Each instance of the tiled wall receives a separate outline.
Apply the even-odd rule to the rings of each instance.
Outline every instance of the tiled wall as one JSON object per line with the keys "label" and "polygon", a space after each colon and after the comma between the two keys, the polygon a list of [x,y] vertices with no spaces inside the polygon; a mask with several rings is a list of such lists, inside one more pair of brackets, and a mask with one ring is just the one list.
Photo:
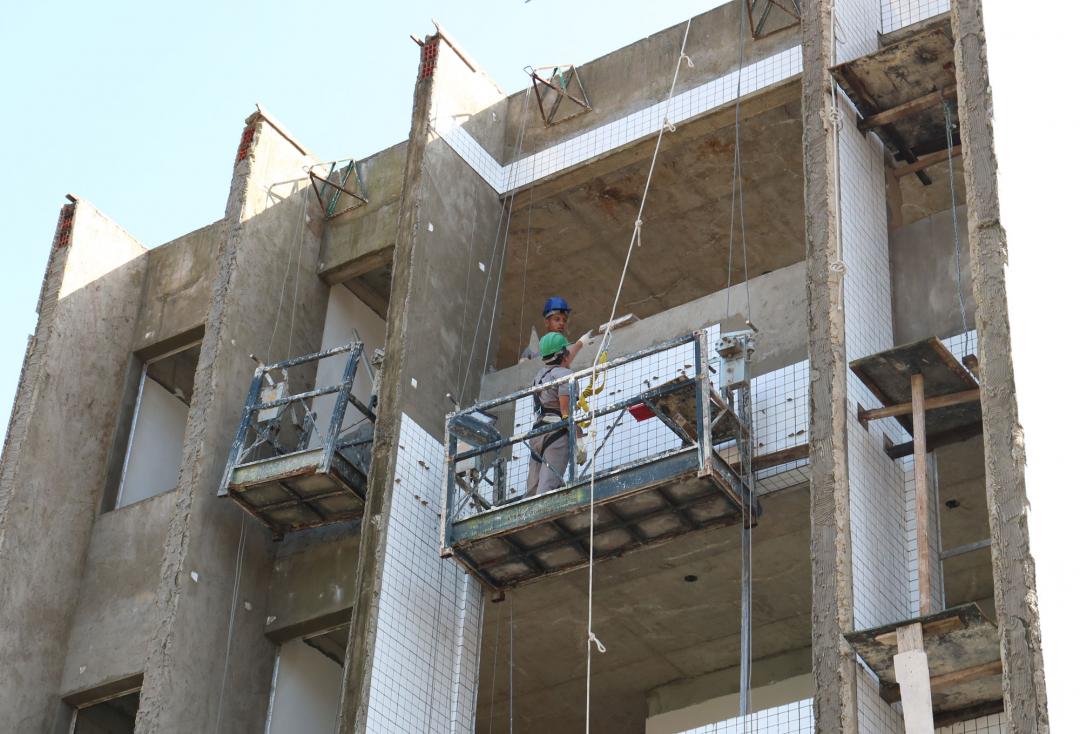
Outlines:
{"label": "tiled wall", "polygon": [[904,727],[901,713],[894,707],[886,703],[879,695],[876,679],[860,663],[856,668],[858,723],[857,730],[862,734],[904,734]]}
{"label": "tiled wall", "polygon": [[880,8],[882,27],[882,32],[887,33],[942,13],[948,13],[950,9],[949,0],[880,0]]}
{"label": "tiled wall", "polygon": [[367,730],[372,734],[415,734],[419,732],[473,732],[478,672],[482,602],[480,585],[452,561],[439,558],[439,516],[443,499],[442,466],[442,443],[422,430],[408,415],[403,415],[389,518],[382,593],[380,597]]}
{"label": "tiled wall", "polygon": [[738,717],[684,731],[679,734],[742,734],[752,732],[756,734],[814,734],[813,699],[805,699],[759,711],[743,719]]}
{"label": "tiled wall", "polygon": [[[738,88],[745,95],[794,76],[801,72],[801,48],[793,47],[746,66],[741,73],[734,71],[676,95],[669,101],[665,100],[556,144],[537,153],[503,166],[461,127],[461,121],[448,114],[440,113],[437,99],[433,107],[431,126],[445,141],[499,193],[504,193],[579,164],[609,151],[657,134],[665,117],[676,125],[720,107],[735,100]],[[687,54],[693,58],[694,49],[687,49]]]}
{"label": "tiled wall", "polygon": [[937,729],[935,734],[1006,734],[1007,730],[1004,713],[992,715],[943,727]]}

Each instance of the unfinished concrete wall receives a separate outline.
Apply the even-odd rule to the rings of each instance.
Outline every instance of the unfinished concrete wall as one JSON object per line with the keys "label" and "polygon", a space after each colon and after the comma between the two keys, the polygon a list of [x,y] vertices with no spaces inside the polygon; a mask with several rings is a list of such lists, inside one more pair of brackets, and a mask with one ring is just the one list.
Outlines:
{"label": "unfinished concrete wall", "polygon": [[[399,212],[407,143],[403,142],[358,162],[368,203],[332,219],[325,225],[319,263],[319,273],[330,283],[339,283],[392,262]],[[351,201],[343,194],[341,202],[343,207]]]}
{"label": "unfinished concrete wall", "polygon": [[63,206],[38,305],[38,325],[27,349],[0,467],[0,630],[0,668],[5,671],[5,683],[0,688],[0,731],[49,731],[55,725],[66,643],[77,600],[89,542],[107,471],[108,441],[87,438],[106,435],[116,421],[124,387],[123,366],[129,353],[146,264],[141,244],[84,200]]}
{"label": "unfinished concrete wall", "polygon": [[[889,231],[889,264],[892,281],[893,328],[896,344],[903,344],[933,336],[946,337],[963,332],[965,319],[962,315],[958,291],[952,211],[942,211]],[[973,329],[975,324],[975,303],[972,295],[966,224],[966,206],[957,207],[960,247],[960,286],[964,301],[967,329]]]}
{"label": "unfinished concrete wall", "polygon": [[[264,726],[275,648],[263,634],[273,555],[269,532],[231,502],[215,496],[254,367],[249,355],[271,360],[314,351],[319,346],[328,288],[317,276],[319,216],[310,196],[303,166],[314,160],[261,110],[249,118],[241,138],[224,223],[224,242],[212,291],[192,401],[181,472],[157,593],[153,638],[150,642],[137,728],[140,733],[214,731],[255,731]],[[275,294],[289,294],[279,311]],[[291,299],[297,272],[296,300]]]}
{"label": "unfinished concrete wall", "polygon": [[133,351],[138,351],[200,328],[205,320],[224,235],[224,222],[218,221],[150,250],[147,255],[147,271],[135,331]]}
{"label": "unfinished concrete wall", "polygon": [[1007,240],[1000,218],[992,120],[993,105],[987,63],[981,1],[977,0],[953,0],[951,22],[955,46],[959,122],[964,154],[964,175],[968,209],[968,230],[974,299],[976,303],[986,481],[995,587],[994,591],[1001,646],[1005,716],[1008,731],[1019,733],[1049,732],[1046,690],[1034,564],[1030,549],[1023,430],[1018,419],[1011,351],[1011,335],[1005,284]]}
{"label": "unfinished concrete wall", "polygon": [[267,600],[266,634],[275,640],[282,641],[318,631],[348,621],[355,595],[356,571],[360,538],[359,520],[291,534],[277,545]]}
{"label": "unfinished concrete wall", "polygon": [[[753,363],[754,374],[762,374],[800,361],[806,357],[806,329],[801,319],[806,310],[805,264],[798,263],[750,280],[754,321],[760,331]],[[728,288],[649,317],[617,330],[609,355],[613,359],[717,323],[717,317],[725,313],[728,303]],[[538,362],[534,360],[520,363],[485,375],[480,398],[486,400],[510,393],[527,386],[535,376]],[[744,328],[746,317],[746,286],[741,284],[730,289],[731,315],[722,321],[722,328],[727,331]],[[575,360],[574,369],[589,367],[600,345],[597,339],[593,344],[584,347]]]}
{"label": "unfinished concrete wall", "polygon": [[94,525],[67,648],[60,695],[69,697],[141,674],[153,626],[156,592],[167,532],[175,498],[174,493],[167,492],[142,502],[99,516]]}
{"label": "unfinished concrete wall", "polygon": [[[525,129],[521,155],[529,155],[590,129],[644,108],[667,97],[686,26],[684,22],[652,34],[634,43],[590,61],[541,59],[531,60],[537,67],[555,61],[584,62],[577,67],[587,92],[592,111],[548,127],[539,115],[534,94],[524,106],[525,89],[507,98],[506,131],[501,154],[489,148],[498,159],[505,162],[513,160],[521,130],[521,115],[525,115]],[[683,67],[675,91],[679,93],[700,85],[738,67],[740,14],[746,10],[741,3],[727,3],[692,18],[686,47],[694,62],[694,68]],[[747,29],[743,63],[748,65],[799,44],[797,26],[753,42]],[[572,102],[564,101],[567,110],[572,108]]]}
{"label": "unfinished concrete wall", "polygon": [[[414,730],[415,721],[390,722],[378,715],[395,696],[411,697],[404,705],[416,709],[416,696],[429,700],[460,700],[457,692],[445,689],[449,681],[471,678],[459,644],[452,655],[441,655],[435,645],[445,639],[447,616],[479,600],[474,580],[437,558],[437,534],[415,530],[396,537],[392,527],[411,518],[434,531],[438,498],[427,483],[404,472],[419,470],[418,460],[431,463],[430,446],[441,446],[449,393],[469,401],[477,395],[485,364],[491,359],[487,343],[500,266],[496,241],[503,207],[496,192],[433,130],[435,115],[469,115],[498,105],[502,94],[487,77],[459,55],[441,35],[435,35],[422,48],[396,242],[379,415],[357,575],[357,587],[339,732]],[[416,619],[412,634],[420,643],[401,640],[393,630],[396,605],[408,603],[408,594],[420,595],[419,606],[439,607]],[[436,674],[412,687],[401,655],[415,657],[417,643],[430,653]],[[449,719],[465,729],[471,728],[472,706],[458,706]],[[478,617],[451,621],[464,636],[478,637]],[[450,709],[431,710],[431,704],[416,715],[447,716]],[[420,495],[429,506],[421,507],[413,497]],[[402,671],[402,683],[395,683],[395,671]],[[413,453],[402,459],[398,450]]]}

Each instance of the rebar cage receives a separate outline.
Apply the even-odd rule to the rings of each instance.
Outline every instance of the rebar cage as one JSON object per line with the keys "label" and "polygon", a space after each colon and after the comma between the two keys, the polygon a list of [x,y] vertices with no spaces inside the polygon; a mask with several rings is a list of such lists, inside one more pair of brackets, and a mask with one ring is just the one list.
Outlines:
{"label": "rebar cage", "polygon": [[[702,330],[648,348],[540,386],[529,387],[448,415],[446,425],[446,497],[442,543],[444,556],[453,556],[493,590],[587,564],[590,493],[595,497],[594,557],[599,559],[705,527],[753,521],[761,509],[733,464],[739,462],[740,446],[749,448],[750,428],[738,415],[736,391],[721,391],[709,362],[708,331]],[[527,498],[524,489],[532,454],[526,442],[559,430],[567,432],[570,457],[561,488]],[[560,422],[533,427],[533,396],[557,383],[568,383],[573,416]],[[586,409],[577,402],[587,386],[605,384]],[[578,467],[574,459],[581,445],[595,453]],[[579,438],[570,423],[596,431]]]}
{"label": "rebar cage", "polygon": [[[329,350],[256,367],[236,436],[231,448],[218,496],[230,496],[245,510],[267,525],[278,537],[289,531],[355,518],[363,514],[375,418],[372,405],[366,405],[353,394],[355,375],[364,355],[362,342],[356,341]],[[309,371],[325,360],[339,360],[344,357],[344,371],[339,383],[289,394],[289,372]],[[319,407],[329,406],[328,419],[319,419]]]}

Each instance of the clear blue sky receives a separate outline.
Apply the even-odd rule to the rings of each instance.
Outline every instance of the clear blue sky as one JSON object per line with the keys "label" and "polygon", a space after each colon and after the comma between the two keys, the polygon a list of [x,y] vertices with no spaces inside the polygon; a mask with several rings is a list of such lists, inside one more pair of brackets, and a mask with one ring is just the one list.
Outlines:
{"label": "clear blue sky", "polygon": [[[153,247],[221,217],[243,120],[259,101],[316,153],[326,159],[369,155],[406,137],[418,53],[408,34],[429,34],[434,16],[508,92],[524,86],[523,66],[586,61],[718,4],[714,0],[654,2],[586,2],[566,0],[476,0],[468,2],[247,2],[133,3],[17,3],[6,9],[0,29],[0,67],[3,71],[4,103],[0,110],[0,159],[6,174],[0,182],[0,243],[5,287],[0,290],[0,425],[5,431],[27,337],[34,327],[36,300],[58,213],[67,191],[86,197],[145,244]],[[1071,458],[1076,455],[1075,430],[1076,279],[1080,272],[1075,221],[1063,219],[1075,210],[1078,191],[1071,147],[1047,145],[1046,137],[1077,118],[1073,84],[1075,29],[1080,26],[1076,3],[1059,3],[1050,14],[1032,12],[1030,3],[984,0],[994,94],[1003,215],[1010,237],[1010,307],[1021,418],[1027,433],[1032,537],[1038,568],[1044,642],[1055,731],[1078,721],[1072,667],[1080,652],[1073,628],[1078,599],[1074,542],[1080,499]]]}
{"label": "clear blue sky", "polygon": [[324,160],[368,155],[403,140],[407,134],[419,50],[408,36],[432,33],[433,17],[509,92],[525,86],[524,65],[586,61],[716,5],[716,1],[585,3],[566,0],[485,0],[465,2],[198,2],[168,5],[130,2],[80,3],[20,3],[8,9],[0,31],[0,68],[4,69],[5,103],[0,125],[5,175],[0,183],[0,238],[5,256],[5,288],[0,290],[0,430],[5,430],[28,334],[36,327],[36,301],[60,206],[67,191],[86,198],[147,246],[156,246],[223,216],[234,154],[245,119],[259,102]]}

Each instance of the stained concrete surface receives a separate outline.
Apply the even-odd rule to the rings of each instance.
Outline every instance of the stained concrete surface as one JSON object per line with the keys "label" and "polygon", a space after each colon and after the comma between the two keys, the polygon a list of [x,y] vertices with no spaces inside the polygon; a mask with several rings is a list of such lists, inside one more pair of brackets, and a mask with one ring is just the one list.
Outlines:
{"label": "stained concrete surface", "polygon": [[[237,162],[225,217],[225,243],[213,286],[187,430],[182,468],[157,591],[153,638],[149,645],[137,727],[140,732],[212,731],[220,717],[222,731],[260,730],[265,718],[275,647],[263,634],[273,552],[269,532],[228,500],[215,496],[253,370],[250,354],[273,360],[318,349],[329,288],[317,277],[317,206],[307,194],[303,166],[313,161],[259,113],[249,118],[251,145]],[[297,268],[292,252],[301,252],[297,306],[275,328],[276,310],[264,295],[279,292],[286,273]],[[237,585],[235,617],[229,624],[234,581]],[[219,696],[223,686],[229,695]]]}
{"label": "stained concrete surface", "polygon": [[[752,279],[750,283],[750,314],[756,327],[760,330],[753,359],[753,373],[759,375],[797,362],[806,358],[806,335],[804,325],[797,316],[805,311],[805,266],[800,262]],[[649,317],[615,331],[609,348],[609,357],[616,358],[717,323],[725,329],[744,329],[748,311],[745,285],[737,285],[696,299]],[[484,376],[481,399],[489,399],[508,394],[527,386],[535,375],[540,360],[536,359],[512,365]],[[584,347],[575,360],[574,367],[580,370],[590,365],[600,345],[596,339],[593,344]],[[571,332],[575,335],[585,328],[574,315],[571,321]]]}
{"label": "stained concrete surface", "polygon": [[62,697],[98,687],[110,681],[141,673],[147,645],[151,636],[157,587],[167,530],[175,498],[174,492],[168,492],[102,515],[95,521],[79,590],[79,597],[68,642],[63,677],[59,690]]}
{"label": "stained concrete surface", "polygon": [[108,441],[88,441],[85,437],[106,434],[117,418],[125,381],[122,366],[127,358],[145,270],[144,247],[85,200],[69,206],[74,215],[69,238],[57,237],[38,304],[39,321],[26,357],[0,466],[0,630],[0,670],[5,671],[5,684],[0,687],[0,731],[51,731],[59,714],[55,697],[63,675],[66,641],[76,607],[90,536],[107,469]]}
{"label": "stained concrete surface", "polygon": [[[737,679],[726,670],[738,665],[740,632],[740,533],[737,527],[694,532],[668,543],[644,549],[595,566],[594,629],[609,651],[593,655],[592,700],[593,732],[644,733],[648,694],[659,686],[727,671],[727,678],[714,678],[719,685],[700,700],[737,691]],[[513,690],[514,732],[578,731],[584,720],[587,573],[583,570],[545,579],[509,592],[507,601],[485,605],[477,727],[503,733],[509,729],[509,618],[513,607]],[[809,671],[810,597],[808,490],[805,486],[765,496],[763,521],[754,529],[754,659],[766,659],[797,650],[769,678],[785,678]]]}
{"label": "stained concrete surface", "polygon": [[[386,349],[364,525],[359,552],[356,593],[350,635],[353,644],[345,664],[342,711],[338,730],[341,734],[365,726],[386,540],[386,517],[394,500],[393,469],[396,461],[401,414],[406,413],[432,435],[441,435],[450,404],[447,393],[471,399],[478,393],[487,353],[484,340],[491,317],[493,290],[486,288],[476,260],[483,259],[489,272],[498,274],[498,265],[487,261],[485,244],[494,241],[502,207],[496,193],[443,140],[430,136],[428,122],[436,99],[440,113],[467,116],[496,105],[502,94],[489,78],[469,66],[442,37],[427,39],[436,46],[437,60],[432,77],[417,80],[394,255],[392,285],[388,307]],[[481,145],[493,142],[481,136]]]}
{"label": "stained concrete surface", "polygon": [[[889,238],[889,253],[892,294],[894,340],[896,344],[906,344],[932,336],[943,338],[964,332],[965,314],[967,329],[975,329],[975,303],[971,289],[971,275],[968,250],[965,206],[959,206],[957,213],[959,232],[959,274],[957,267],[952,210],[940,211],[890,231]],[[962,314],[958,290],[958,278],[964,306]]]}
{"label": "stained concrete surface", "polygon": [[[941,528],[942,550],[947,550],[988,539],[990,531],[989,526],[982,437],[980,436],[937,449],[934,453],[938,474],[938,515]],[[970,601],[984,601],[993,597],[994,585],[989,547],[943,560],[946,607]],[[983,611],[993,619],[995,611],[992,604],[982,604]]]}
{"label": "stained concrete surface", "polygon": [[[507,98],[503,152],[492,151],[496,158],[505,164],[513,160],[521,130],[521,114],[526,115],[521,155],[529,155],[603,124],[625,116],[667,98],[687,23],[682,22],[598,58],[580,64],[577,68],[587,91],[592,111],[549,127],[544,125],[533,97],[523,109],[524,89]],[[737,2],[722,5],[692,18],[685,51],[693,60],[693,69],[683,63],[675,90],[676,95],[738,68],[740,15],[745,8]],[[758,41],[747,40],[744,45],[744,64],[748,65],[796,45],[798,41],[798,30],[793,28]],[[531,62],[538,66],[561,60],[537,59]]]}
{"label": "stained concrete surface", "polygon": [[275,546],[275,555],[267,602],[266,633],[276,640],[289,639],[349,620],[355,589],[360,527],[359,520],[292,533]]}
{"label": "stained concrete surface", "polygon": [[[543,198],[532,199],[532,191],[519,192],[510,229],[499,316],[498,367],[514,363],[527,342],[531,327],[542,333],[541,305],[548,294],[559,293],[571,302],[578,327],[594,328],[608,319],[644,187],[653,144],[634,151],[631,162]],[[617,314],[632,313],[644,318],[712,292],[728,283],[734,126],[719,112],[664,138],[643,216],[642,247],[633,253]],[[730,283],[736,283],[790,265],[804,258],[800,109],[797,100],[786,101],[797,86],[774,91],[779,104],[741,120],[741,139],[747,267],[743,263],[742,240],[736,228]]]}
{"label": "stained concrete surface", "polygon": [[224,236],[224,222],[218,221],[146,252],[147,270],[138,317],[135,327],[133,351],[139,351],[175,336],[199,328],[204,321],[210,298],[210,288],[217,270],[217,259]]}

